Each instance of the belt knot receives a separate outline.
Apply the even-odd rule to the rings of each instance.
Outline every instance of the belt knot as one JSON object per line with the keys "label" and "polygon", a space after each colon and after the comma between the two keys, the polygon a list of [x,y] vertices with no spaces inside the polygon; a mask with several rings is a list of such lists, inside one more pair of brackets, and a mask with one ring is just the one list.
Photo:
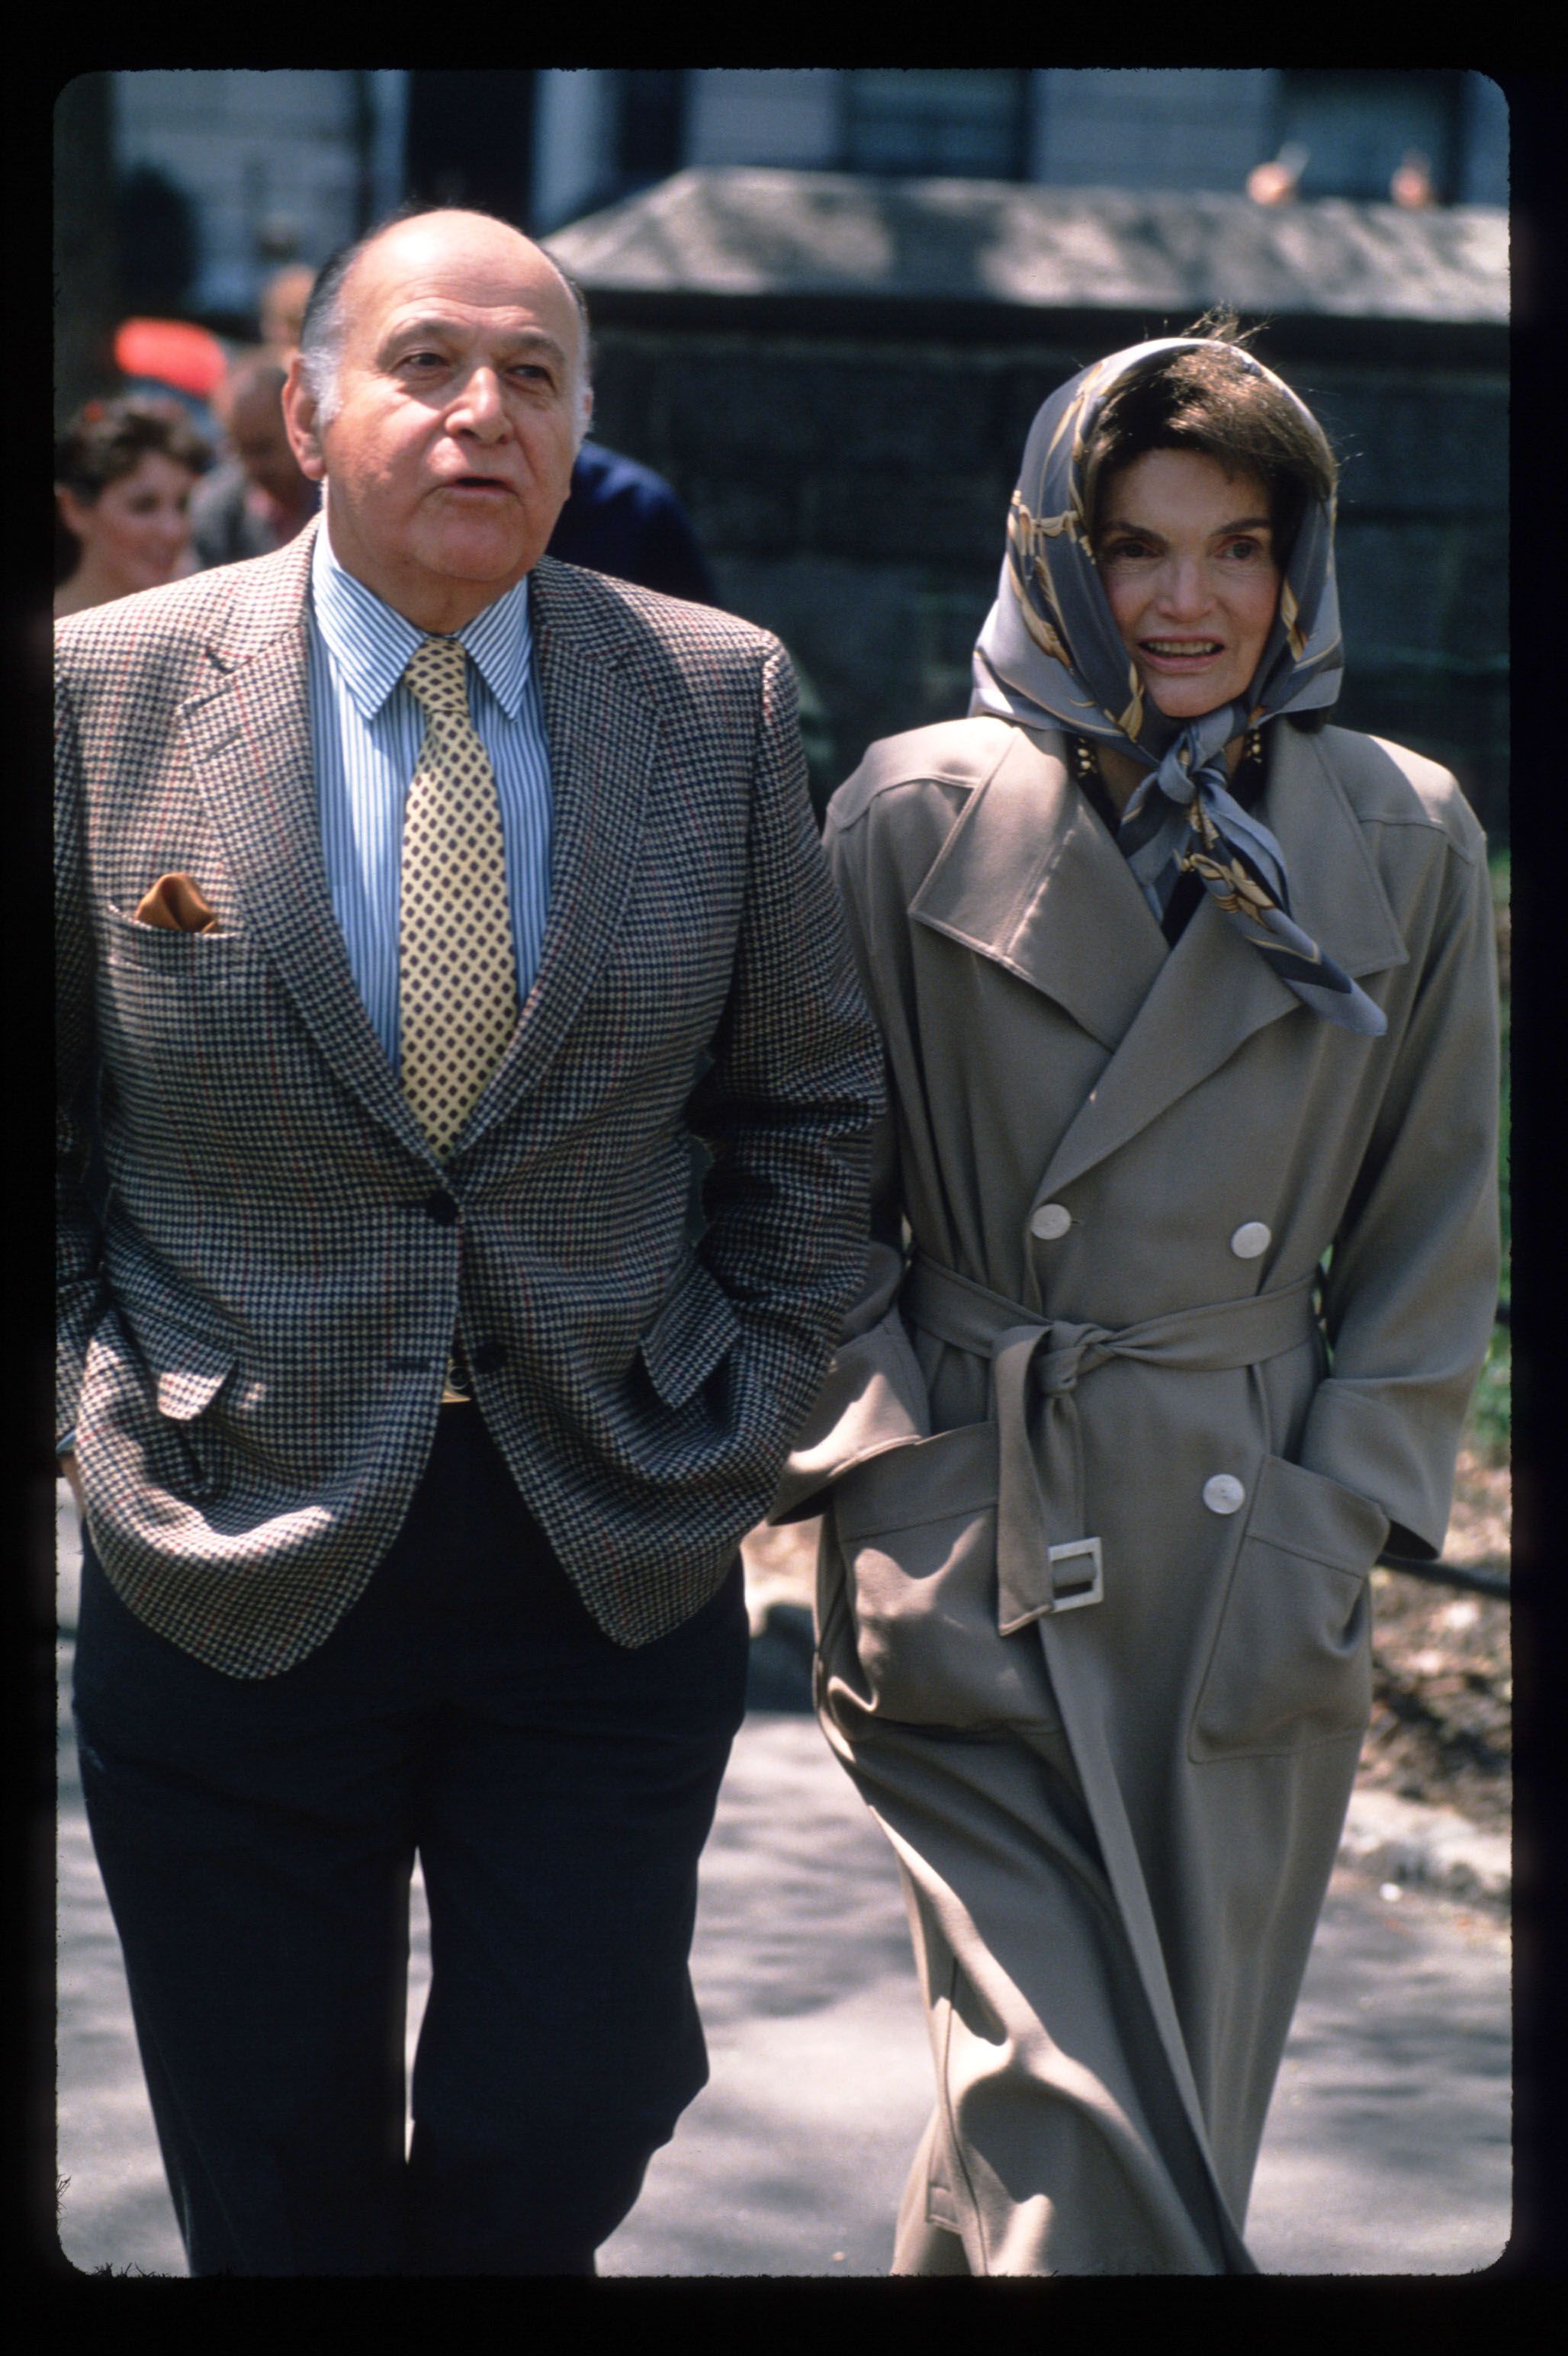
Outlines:
{"label": "belt knot", "polygon": [[1115,1338],[1109,1330],[1093,1323],[1076,1323],[1056,1319],[1038,1328],[1031,1366],[1035,1388],[1051,1397],[1073,1392],[1081,1375],[1093,1370],[1115,1355]]}
{"label": "belt knot", "polygon": [[[997,1537],[999,1632],[1009,1634],[1036,1618],[1100,1597],[1099,1540],[1085,1531],[1083,1447],[1076,1391],[1082,1376],[1116,1357],[1171,1368],[1216,1370],[1246,1366],[1300,1344],[1315,1329],[1311,1274],[1274,1292],[1183,1309],[1113,1330],[1093,1322],[1048,1318],[921,1255],[915,1258],[903,1306],[912,1324],[955,1346],[992,1361],[992,1414],[997,1435]],[[1092,1556],[1097,1565],[1092,1587],[1083,1585],[1083,1558]]]}

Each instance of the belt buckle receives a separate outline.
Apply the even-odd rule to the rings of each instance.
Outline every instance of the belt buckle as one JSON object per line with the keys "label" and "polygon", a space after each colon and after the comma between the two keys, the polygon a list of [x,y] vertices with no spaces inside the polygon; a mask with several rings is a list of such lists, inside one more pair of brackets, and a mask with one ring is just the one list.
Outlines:
{"label": "belt buckle", "polygon": [[[1049,1609],[1054,1613],[1098,1603],[1104,1600],[1102,1543],[1096,1536],[1083,1539],[1048,1547],[1047,1555],[1051,1576],[1052,1599]],[[1055,1573],[1057,1565],[1077,1558],[1087,1558],[1087,1577],[1080,1576],[1080,1582],[1062,1593],[1057,1590]]]}

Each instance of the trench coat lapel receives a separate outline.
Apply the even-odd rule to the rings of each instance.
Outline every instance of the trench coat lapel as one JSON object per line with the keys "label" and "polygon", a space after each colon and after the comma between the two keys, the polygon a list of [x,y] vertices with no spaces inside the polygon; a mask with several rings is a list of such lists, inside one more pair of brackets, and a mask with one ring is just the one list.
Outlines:
{"label": "trench coat lapel", "polygon": [[[1053,1194],[1117,1149],[1230,1059],[1253,1033],[1285,1016],[1305,1024],[1321,1022],[1278,978],[1264,960],[1206,895],[1163,963],[1118,1048],[1058,1144],[1040,1183],[1042,1194]],[[1259,811],[1283,846],[1297,921],[1356,980],[1405,962],[1407,953],[1349,801],[1313,737],[1281,723],[1276,730],[1266,798]],[[1362,1053],[1377,1053],[1378,1041],[1358,1042]]]}
{"label": "trench coat lapel", "polygon": [[266,583],[235,600],[208,653],[218,680],[184,701],[178,713],[182,739],[245,922],[253,930],[326,1061],[370,1114],[425,1157],[431,1153],[372,1025],[355,980],[330,894],[321,842],[309,723],[306,599],[315,523],[283,552]]}
{"label": "trench coat lapel", "polygon": [[1118,1046],[1167,959],[1165,938],[1116,845],[1068,775],[1061,736],[1014,730],[1003,757],[968,799],[910,907],[911,917],[998,963],[1058,1003],[1083,1029],[1108,1049]]}
{"label": "trench coat lapel", "polygon": [[463,1151],[536,1087],[567,1044],[574,1020],[624,920],[639,862],[647,791],[661,732],[656,706],[628,670],[629,650],[578,594],[570,571],[543,559],[529,577],[533,647],[550,763],[552,815],[550,891],[539,969],[511,1041],[457,1142]]}

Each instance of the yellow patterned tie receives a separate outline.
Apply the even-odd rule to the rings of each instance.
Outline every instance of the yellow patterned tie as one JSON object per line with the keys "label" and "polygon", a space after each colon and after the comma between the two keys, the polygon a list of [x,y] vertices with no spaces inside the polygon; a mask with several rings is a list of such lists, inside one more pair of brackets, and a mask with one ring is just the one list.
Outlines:
{"label": "yellow patterned tie", "polygon": [[468,713],[465,649],[455,638],[427,637],[409,662],[403,678],[430,719],[406,804],[401,858],[400,952],[400,1066],[404,1092],[438,1156],[447,1153],[511,1037],[517,1017],[517,985],[496,776]]}

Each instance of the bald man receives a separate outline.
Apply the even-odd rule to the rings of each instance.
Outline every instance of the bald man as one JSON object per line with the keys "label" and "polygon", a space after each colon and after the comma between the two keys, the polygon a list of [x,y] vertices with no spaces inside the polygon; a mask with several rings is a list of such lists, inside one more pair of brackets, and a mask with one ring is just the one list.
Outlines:
{"label": "bald man", "polygon": [[[688,1969],[699,1858],[743,1700],[747,1644],[738,1541],[761,1516],[856,1284],[880,1065],[816,844],[786,659],[763,632],[545,556],[591,408],[582,305],[541,250],[492,217],[440,209],[386,225],[323,270],[283,396],[290,442],[325,511],[282,551],[71,619],[58,637],[61,1104],[95,1071],[111,1205],[101,1225],[81,1186],[82,1141],[64,1124],[59,1449],[85,1515],[74,1697],[88,1816],[121,1940],[154,2115],[193,2274],[588,2274],[707,2070]],[[432,1969],[405,2150],[404,2016],[410,1875],[417,1856],[429,1898]],[[695,1138],[712,1154],[699,1207],[687,1201]]]}
{"label": "bald man", "polygon": [[318,511],[319,487],[302,469],[294,455],[282,409],[288,370],[266,353],[251,353],[234,364],[214,399],[229,454],[198,485],[190,507],[192,545],[200,566],[211,566],[272,552],[293,538]]}
{"label": "bald man", "polygon": [[307,264],[294,263],[284,266],[271,275],[262,286],[259,321],[261,342],[268,352],[285,369],[300,346],[304,317],[317,273]]}

